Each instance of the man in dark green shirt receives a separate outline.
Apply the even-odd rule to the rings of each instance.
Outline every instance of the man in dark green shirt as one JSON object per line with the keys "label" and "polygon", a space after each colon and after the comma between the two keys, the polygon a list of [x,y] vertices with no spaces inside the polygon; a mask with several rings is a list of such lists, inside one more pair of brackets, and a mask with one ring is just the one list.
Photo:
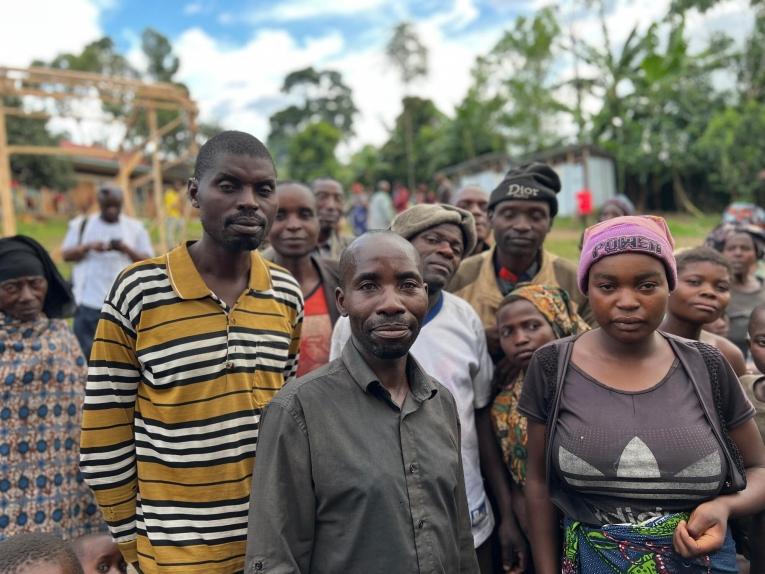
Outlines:
{"label": "man in dark green shirt", "polygon": [[456,407],[450,392],[426,374],[408,352],[418,334],[429,303],[418,253],[409,242],[388,231],[361,236],[344,253],[340,261],[341,284],[337,292],[337,305],[342,314],[349,316],[352,335],[340,358],[283,388],[272,400],[261,421],[248,527],[247,572],[319,574],[354,573],[478,573],[468,513],[460,451],[460,433]]}

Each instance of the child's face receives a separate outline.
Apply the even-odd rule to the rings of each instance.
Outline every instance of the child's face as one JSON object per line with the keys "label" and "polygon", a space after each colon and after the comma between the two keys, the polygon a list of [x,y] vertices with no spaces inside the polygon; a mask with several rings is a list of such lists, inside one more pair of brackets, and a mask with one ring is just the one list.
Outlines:
{"label": "child's face", "polygon": [[688,263],[678,272],[677,288],[671,295],[669,300],[668,309],[671,314],[687,322],[699,325],[713,322],[723,314],[728,305],[730,298],[730,281],[729,274],[726,268],[715,263],[704,261]]}
{"label": "child's face", "polygon": [[497,314],[497,324],[501,347],[505,355],[513,366],[523,369],[527,367],[534,351],[545,344],[554,340],[555,335],[549,323],[530,301],[523,299],[518,299],[502,307]]}
{"label": "child's face", "polygon": [[90,537],[82,544],[81,551],[77,554],[83,568],[84,574],[125,574],[127,571],[127,565],[122,556],[117,546],[107,534]]}
{"label": "child's face", "polygon": [[755,316],[749,331],[749,344],[752,357],[756,367],[761,373],[765,374],[765,312],[760,312]]}

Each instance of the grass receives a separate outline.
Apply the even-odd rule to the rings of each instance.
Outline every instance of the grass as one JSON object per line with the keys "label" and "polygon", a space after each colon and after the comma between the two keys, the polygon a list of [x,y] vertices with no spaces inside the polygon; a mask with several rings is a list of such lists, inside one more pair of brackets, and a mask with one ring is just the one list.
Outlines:
{"label": "grass", "polygon": [[[60,247],[67,230],[68,220],[64,218],[51,218],[44,220],[21,218],[18,222],[18,233],[30,236],[38,240],[51,254],[65,277],[69,277],[71,273],[71,265],[62,261],[60,254]],[[678,247],[692,247],[702,243],[706,235],[720,220],[719,215],[707,215],[696,217],[685,214],[670,213],[665,215]],[[556,219],[553,228],[546,241],[546,248],[556,254],[574,261],[579,259],[579,243],[582,231],[581,224],[574,218],[561,218]],[[198,220],[190,220],[187,236],[192,239],[201,236],[201,226]],[[154,221],[145,221],[153,242],[158,243],[158,230]]]}
{"label": "grass", "polygon": [[[685,214],[669,213],[662,215],[666,218],[678,248],[698,246],[703,243],[704,237],[720,222],[720,216],[706,214],[701,217],[697,217]],[[569,217],[562,217],[555,220],[552,230],[548,236],[545,245],[548,250],[562,257],[575,261],[579,259],[579,244],[582,232],[582,225],[577,219]]]}

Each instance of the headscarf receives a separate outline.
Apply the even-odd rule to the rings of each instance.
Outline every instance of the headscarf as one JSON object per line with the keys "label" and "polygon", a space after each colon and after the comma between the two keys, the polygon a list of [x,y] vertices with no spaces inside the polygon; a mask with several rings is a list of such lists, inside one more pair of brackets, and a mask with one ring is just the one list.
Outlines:
{"label": "headscarf", "polygon": [[70,288],[59,272],[46,250],[35,240],[26,236],[18,235],[13,237],[0,239],[0,282],[26,276],[44,276],[48,283],[48,288],[43,307],[43,312],[50,318],[70,317],[74,310],[74,301]]}
{"label": "headscarf", "polygon": [[724,223],[717,226],[706,238],[705,244],[721,252],[724,250],[725,244],[728,238],[735,234],[741,233],[749,235],[752,239],[755,247],[756,255],[758,260],[762,259],[765,252],[765,233],[762,228],[757,225],[745,223]]}
{"label": "headscarf", "polygon": [[545,318],[551,326],[556,338],[561,338],[579,334],[590,330],[589,326],[578,314],[567,292],[559,286],[527,283],[522,283],[503,299],[500,308],[511,302],[521,299],[529,301]]}

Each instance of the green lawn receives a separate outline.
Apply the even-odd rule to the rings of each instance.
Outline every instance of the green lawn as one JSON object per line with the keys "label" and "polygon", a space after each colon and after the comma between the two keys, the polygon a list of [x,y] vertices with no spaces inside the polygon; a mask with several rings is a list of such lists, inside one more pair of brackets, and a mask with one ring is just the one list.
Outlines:
{"label": "green lawn", "polygon": [[[49,250],[64,275],[68,277],[71,272],[71,266],[61,260],[59,250],[67,229],[67,220],[62,218],[52,218],[44,221],[30,220],[18,221],[18,232],[35,238]],[[678,247],[691,247],[701,244],[705,236],[719,221],[719,215],[706,215],[699,218],[684,214],[665,214]],[[581,234],[581,226],[575,218],[557,218],[546,243],[547,248],[555,254],[576,261],[579,256],[578,246]],[[188,238],[200,237],[201,226],[197,219],[189,222]],[[153,221],[145,221],[153,241],[158,243],[158,234],[156,226]]]}

